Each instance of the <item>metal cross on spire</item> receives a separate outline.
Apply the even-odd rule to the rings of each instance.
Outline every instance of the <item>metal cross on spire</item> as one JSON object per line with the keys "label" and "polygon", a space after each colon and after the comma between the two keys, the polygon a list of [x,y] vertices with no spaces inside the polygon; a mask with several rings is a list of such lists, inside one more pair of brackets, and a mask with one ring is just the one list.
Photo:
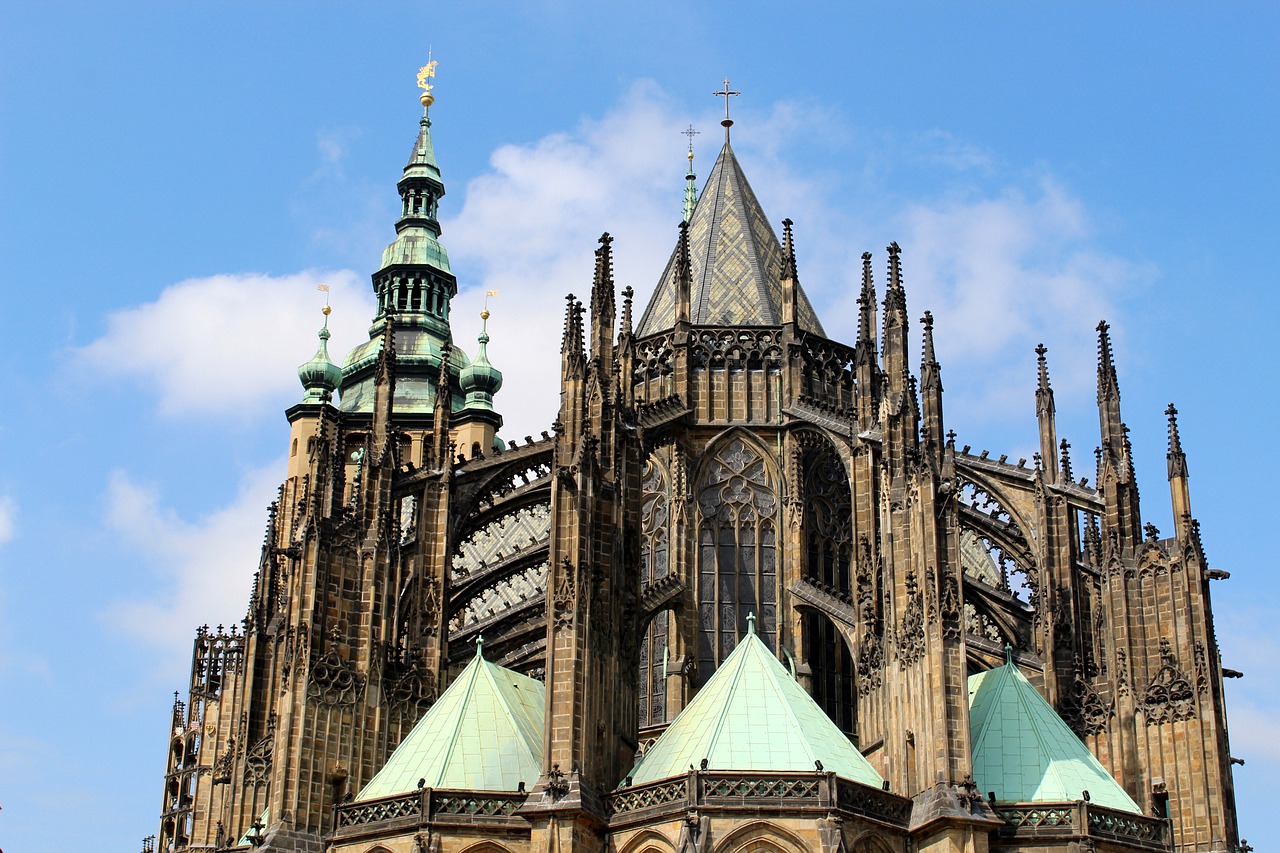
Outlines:
{"label": "metal cross on spire", "polygon": [[742,95],[740,91],[734,91],[730,89],[730,83],[727,76],[724,81],[724,87],[722,91],[713,92],[712,94],[716,96],[724,97],[725,101],[725,116],[721,123],[725,130],[727,143],[729,135],[729,128],[733,125],[733,121],[729,118],[729,97]]}
{"label": "metal cross on spire", "polygon": [[700,134],[700,132],[694,129],[693,125],[690,123],[686,130],[680,132],[688,137],[688,149],[691,154],[693,150],[693,137]]}

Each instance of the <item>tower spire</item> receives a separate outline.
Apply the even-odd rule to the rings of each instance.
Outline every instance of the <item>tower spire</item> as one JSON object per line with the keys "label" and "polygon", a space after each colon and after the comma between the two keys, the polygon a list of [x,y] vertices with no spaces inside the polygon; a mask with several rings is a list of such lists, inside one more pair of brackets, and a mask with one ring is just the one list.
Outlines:
{"label": "tower spire", "polygon": [[1168,477],[1171,493],[1173,516],[1176,530],[1179,536],[1184,536],[1189,528],[1191,517],[1187,460],[1182,448],[1177,420],[1177,410],[1172,402],[1165,411],[1168,418],[1169,442],[1167,454]]}
{"label": "tower spire", "polygon": [[[1044,464],[1043,474],[1046,482],[1053,484],[1057,481],[1060,470],[1057,453],[1058,446],[1056,428],[1056,411],[1053,392],[1050,385],[1046,358],[1047,348],[1041,342],[1036,348],[1038,379],[1037,389],[1035,394],[1036,410],[1040,436],[1040,454]],[[1069,473],[1063,472],[1063,476],[1070,478]]]}
{"label": "tower spire", "polygon": [[691,124],[682,133],[688,137],[688,141],[686,183],[684,195],[683,218],[686,223],[691,220],[698,199],[696,183],[696,177],[693,166],[694,160],[693,137],[699,133]]}
{"label": "tower spire", "polygon": [[794,324],[796,319],[796,291],[798,284],[798,276],[792,228],[793,222],[789,218],[783,220],[784,235],[782,248],[783,254],[781,281],[782,287],[782,321],[784,325]]}

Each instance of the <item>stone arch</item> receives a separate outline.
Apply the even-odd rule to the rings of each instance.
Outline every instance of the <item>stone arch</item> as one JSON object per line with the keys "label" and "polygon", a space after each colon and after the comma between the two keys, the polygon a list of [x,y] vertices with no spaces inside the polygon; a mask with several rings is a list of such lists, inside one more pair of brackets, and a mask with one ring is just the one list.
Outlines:
{"label": "stone arch", "polygon": [[809,848],[800,837],[779,825],[766,820],[753,820],[737,828],[725,836],[714,848],[714,853],[805,853]]}
{"label": "stone arch", "polygon": [[695,599],[698,603],[697,679],[702,684],[733,649],[744,632],[748,613],[756,613],[758,636],[773,649],[777,646],[780,600],[779,565],[780,525],[779,476],[774,456],[752,434],[736,429],[727,431],[708,444],[694,481],[694,567],[696,572]]}
{"label": "stone arch", "polygon": [[855,839],[850,848],[853,853],[893,853],[894,849],[887,841],[873,830],[866,830]]}
{"label": "stone arch", "polygon": [[676,848],[673,842],[656,830],[652,829],[643,829],[625,843],[622,847],[618,849],[618,853],[675,853]]}
{"label": "stone arch", "polygon": [[510,848],[490,840],[484,840],[463,849],[458,853],[514,853]]}

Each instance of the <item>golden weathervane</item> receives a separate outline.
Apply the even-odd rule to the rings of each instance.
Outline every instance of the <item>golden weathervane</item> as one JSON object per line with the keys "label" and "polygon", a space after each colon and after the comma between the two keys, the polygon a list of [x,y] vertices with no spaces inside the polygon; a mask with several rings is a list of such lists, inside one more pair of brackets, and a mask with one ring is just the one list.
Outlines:
{"label": "golden weathervane", "polygon": [[417,75],[417,84],[423,91],[420,100],[424,107],[430,107],[434,102],[434,96],[432,92],[434,85],[430,82],[435,76],[438,62],[434,60],[429,60],[427,64],[420,68]]}

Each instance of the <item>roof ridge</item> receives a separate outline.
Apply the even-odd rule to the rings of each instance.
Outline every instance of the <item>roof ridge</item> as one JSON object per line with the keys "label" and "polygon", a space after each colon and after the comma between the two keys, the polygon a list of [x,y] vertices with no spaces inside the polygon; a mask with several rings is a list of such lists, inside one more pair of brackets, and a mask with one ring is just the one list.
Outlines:
{"label": "roof ridge", "polygon": [[[1006,669],[1008,664],[983,674],[978,689],[980,690],[985,683],[987,678],[992,674],[998,674],[990,689],[993,693],[998,693],[1003,681],[1009,677]],[[972,739],[975,751],[978,744],[982,743],[993,722],[993,715],[989,708],[983,718],[978,737]],[[973,695],[977,696],[977,690]]]}

